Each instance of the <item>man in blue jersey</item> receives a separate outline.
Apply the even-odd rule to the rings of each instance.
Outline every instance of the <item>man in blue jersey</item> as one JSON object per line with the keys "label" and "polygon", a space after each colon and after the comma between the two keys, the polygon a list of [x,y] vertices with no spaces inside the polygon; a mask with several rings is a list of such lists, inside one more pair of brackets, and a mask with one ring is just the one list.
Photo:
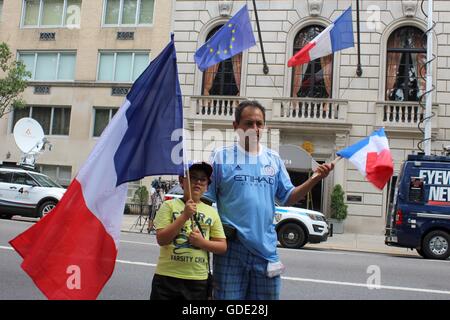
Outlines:
{"label": "man in blue jersey", "polygon": [[276,197],[284,206],[297,203],[321,180],[327,176],[333,168],[333,164],[320,165],[315,175],[300,186],[294,187],[287,172],[284,164],[277,153],[261,145],[260,138],[265,125],[265,108],[256,101],[244,101],[236,108],[233,126],[239,137],[239,144],[215,150],[212,156],[213,173],[212,182],[205,196],[215,202],[226,232],[228,241],[228,249],[225,255],[215,255],[213,259],[215,286],[214,298],[220,300],[274,300],[279,299],[281,283],[281,274],[284,269],[277,252],[277,237],[273,223]]}

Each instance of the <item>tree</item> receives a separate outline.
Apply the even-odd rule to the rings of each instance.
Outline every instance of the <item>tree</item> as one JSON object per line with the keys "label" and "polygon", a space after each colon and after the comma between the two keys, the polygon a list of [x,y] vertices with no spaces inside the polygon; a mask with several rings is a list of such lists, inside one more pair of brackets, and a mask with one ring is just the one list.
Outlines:
{"label": "tree", "polygon": [[31,73],[26,70],[26,66],[20,61],[16,61],[12,60],[12,54],[6,43],[2,42],[0,45],[0,68],[1,72],[0,83],[0,118],[16,109],[25,107],[25,101],[20,96],[27,86],[27,81],[24,79],[31,78]]}
{"label": "tree", "polygon": [[333,189],[331,196],[331,218],[341,221],[345,219],[347,216],[347,210],[348,206],[344,203],[344,196],[345,192],[340,184],[337,184]]}
{"label": "tree", "polygon": [[133,202],[141,206],[146,205],[148,204],[149,198],[149,193],[146,187],[145,186],[141,186],[135,191],[134,195]]}

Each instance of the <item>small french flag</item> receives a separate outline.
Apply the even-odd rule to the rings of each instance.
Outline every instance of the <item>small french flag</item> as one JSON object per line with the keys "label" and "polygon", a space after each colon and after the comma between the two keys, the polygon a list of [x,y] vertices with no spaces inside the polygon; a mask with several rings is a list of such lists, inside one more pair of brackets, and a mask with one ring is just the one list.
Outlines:
{"label": "small french flag", "polygon": [[393,163],[388,141],[383,128],[382,128],[372,133],[372,135],[338,152],[337,155],[347,159],[357,167],[361,174],[365,176],[367,180],[381,190],[389,180],[393,174]]}
{"label": "small french flag", "polygon": [[336,21],[329,26],[315,38],[294,55],[288,62],[288,66],[291,67],[307,63],[314,60],[331,54],[338,51],[354,46],[354,40],[352,18],[352,9],[350,6],[343,14],[336,19]]}

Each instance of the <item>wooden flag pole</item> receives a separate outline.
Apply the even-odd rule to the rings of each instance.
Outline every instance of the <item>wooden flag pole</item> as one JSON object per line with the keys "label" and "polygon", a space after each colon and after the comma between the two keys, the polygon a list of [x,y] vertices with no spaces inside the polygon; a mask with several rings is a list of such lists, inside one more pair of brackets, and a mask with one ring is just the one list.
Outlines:
{"label": "wooden flag pole", "polygon": [[[335,166],[335,165],[343,158],[339,156],[335,158],[331,163],[332,164]],[[314,172],[313,176],[310,178],[314,178],[318,176],[320,175],[316,172]]]}

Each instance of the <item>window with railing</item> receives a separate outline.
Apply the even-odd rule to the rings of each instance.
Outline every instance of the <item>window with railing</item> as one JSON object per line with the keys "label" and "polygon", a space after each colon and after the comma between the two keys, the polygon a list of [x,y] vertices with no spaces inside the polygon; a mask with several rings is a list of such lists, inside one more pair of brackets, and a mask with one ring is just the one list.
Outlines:
{"label": "window with railing", "polygon": [[27,71],[31,72],[31,78],[28,80],[35,81],[72,81],[75,77],[75,73],[76,53],[72,52],[19,52],[19,59],[25,64]]}
{"label": "window with railing", "polygon": [[13,110],[13,123],[11,129],[11,133],[18,120],[25,117],[30,117],[36,120],[42,127],[45,135],[69,135],[70,125],[71,107],[62,107],[40,106],[29,106],[24,108],[18,109]]}
{"label": "window with railing", "polygon": [[79,26],[81,18],[81,0],[23,0],[23,6],[22,27],[40,27],[44,28],[53,27],[62,27]]}
{"label": "window with railing", "polygon": [[[203,74],[202,89],[202,96],[239,96],[240,94],[241,75],[242,53],[240,53],[205,70]],[[220,25],[213,29],[207,36],[207,40],[211,38],[222,26]]]}
{"label": "window with railing", "polygon": [[94,110],[94,120],[93,133],[93,137],[99,137],[107,126],[118,110],[118,108],[103,108],[95,107]]}
{"label": "window with railing", "polygon": [[154,0],[105,0],[104,4],[103,25],[106,26],[140,26],[151,25],[153,24],[154,8]]}
{"label": "window with railing", "polygon": [[388,40],[387,51],[387,63],[385,100],[390,101],[419,101],[420,96],[425,92],[426,82],[425,80],[426,72],[425,64],[426,60],[426,38],[424,32],[415,27],[408,26],[402,27],[394,31],[390,36]]}
{"label": "window with railing", "polygon": [[[333,54],[313,60],[306,64],[295,66],[292,73],[291,97],[332,98],[333,64]],[[304,28],[296,35],[294,42],[294,47],[293,56],[324,30],[324,27],[317,25],[312,25]]]}

